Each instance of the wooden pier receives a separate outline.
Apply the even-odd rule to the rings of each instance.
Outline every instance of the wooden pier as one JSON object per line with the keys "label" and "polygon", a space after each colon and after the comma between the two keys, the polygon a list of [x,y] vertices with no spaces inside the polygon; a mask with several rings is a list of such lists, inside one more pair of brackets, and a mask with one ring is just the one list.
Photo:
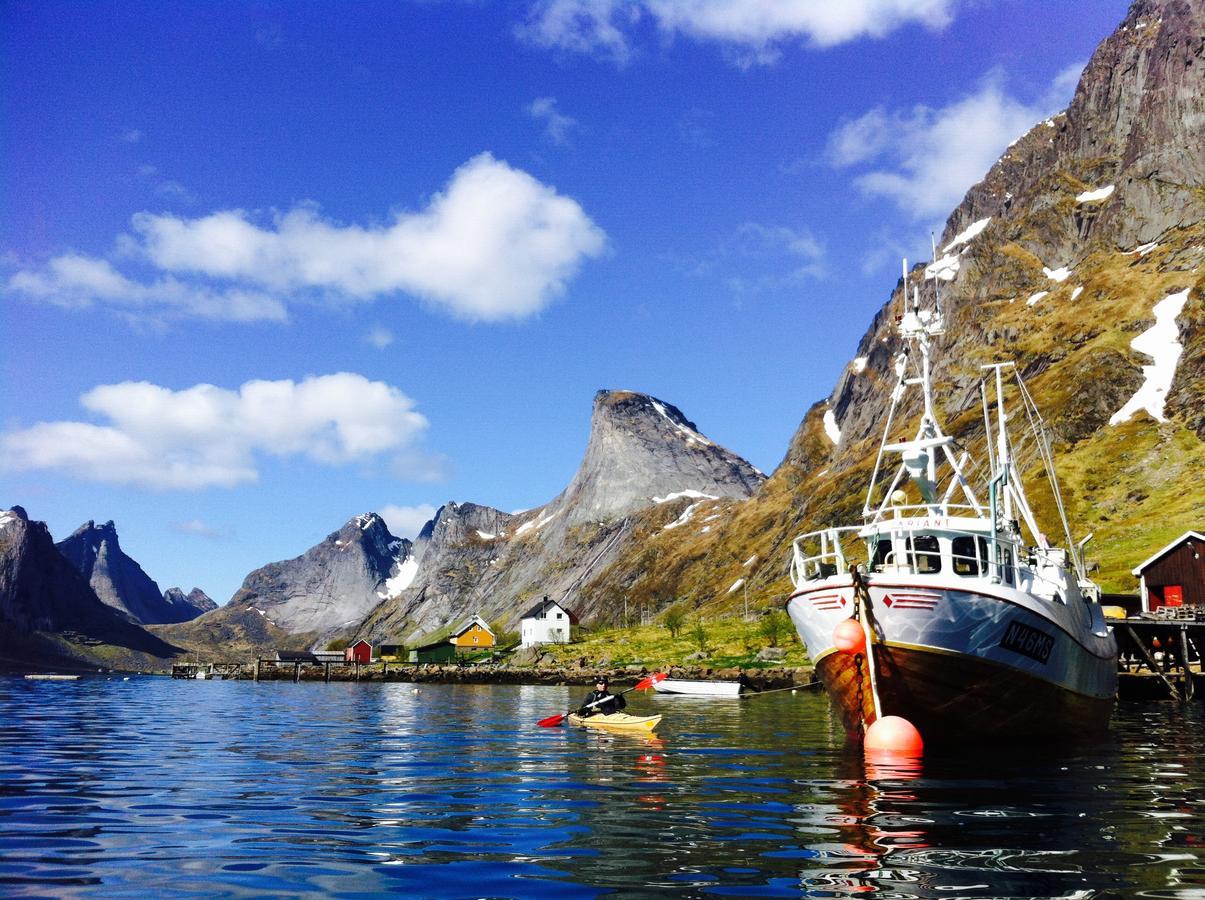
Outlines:
{"label": "wooden pier", "polygon": [[1205,620],[1195,618],[1175,618],[1168,616],[1140,616],[1109,620],[1117,638],[1121,665],[1118,694],[1120,699],[1142,699],[1171,698],[1186,702],[1198,696],[1205,696],[1205,677],[1202,673],[1202,652],[1205,648]]}

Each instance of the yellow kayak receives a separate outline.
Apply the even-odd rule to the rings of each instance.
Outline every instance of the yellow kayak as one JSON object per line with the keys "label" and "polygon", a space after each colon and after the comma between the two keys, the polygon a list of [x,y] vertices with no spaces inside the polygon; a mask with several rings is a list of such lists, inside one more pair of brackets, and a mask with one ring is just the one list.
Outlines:
{"label": "yellow kayak", "polygon": [[581,717],[575,713],[568,716],[569,723],[573,725],[614,729],[643,732],[652,732],[661,720],[662,715],[648,716],[635,716],[621,712],[610,714],[597,714],[586,717]]}

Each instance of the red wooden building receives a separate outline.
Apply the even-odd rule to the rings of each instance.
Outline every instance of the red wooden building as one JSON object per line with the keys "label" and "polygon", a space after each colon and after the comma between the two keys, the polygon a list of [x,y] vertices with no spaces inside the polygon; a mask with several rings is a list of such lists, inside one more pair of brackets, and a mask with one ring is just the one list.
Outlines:
{"label": "red wooden building", "polygon": [[371,662],[372,654],[372,645],[365,640],[360,639],[348,646],[345,650],[345,662],[363,663],[366,664]]}
{"label": "red wooden building", "polygon": [[1142,611],[1150,612],[1161,608],[1193,607],[1205,610],[1205,535],[1197,531],[1189,531],[1157,552],[1131,572],[1140,579]]}

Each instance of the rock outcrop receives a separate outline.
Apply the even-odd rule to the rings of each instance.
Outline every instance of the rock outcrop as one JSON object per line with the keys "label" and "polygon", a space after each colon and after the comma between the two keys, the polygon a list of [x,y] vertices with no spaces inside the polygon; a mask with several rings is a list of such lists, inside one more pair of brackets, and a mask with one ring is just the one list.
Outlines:
{"label": "rock outcrop", "polygon": [[418,569],[412,586],[382,603],[356,632],[375,641],[407,641],[429,635],[478,613],[501,627],[517,628],[519,614],[545,594],[571,607],[582,618],[600,611],[600,597],[581,593],[581,587],[620,554],[631,536],[632,517],[648,510],[662,510],[672,521],[694,503],[730,498],[746,499],[754,493],[765,477],[741,458],[710,441],[672,404],[631,391],[600,391],[595,395],[589,440],[580,468],[564,491],[546,505],[514,515],[474,504],[447,503],[423,530],[415,544]]}

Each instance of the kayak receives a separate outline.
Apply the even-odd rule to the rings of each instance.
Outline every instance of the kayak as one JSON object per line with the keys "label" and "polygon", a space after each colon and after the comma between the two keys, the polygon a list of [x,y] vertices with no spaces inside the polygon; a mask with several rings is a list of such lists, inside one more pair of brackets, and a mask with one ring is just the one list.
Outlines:
{"label": "kayak", "polygon": [[610,714],[598,714],[583,718],[575,713],[568,715],[568,722],[573,725],[643,732],[652,732],[661,720],[662,715],[646,716],[635,716],[621,712]]}

